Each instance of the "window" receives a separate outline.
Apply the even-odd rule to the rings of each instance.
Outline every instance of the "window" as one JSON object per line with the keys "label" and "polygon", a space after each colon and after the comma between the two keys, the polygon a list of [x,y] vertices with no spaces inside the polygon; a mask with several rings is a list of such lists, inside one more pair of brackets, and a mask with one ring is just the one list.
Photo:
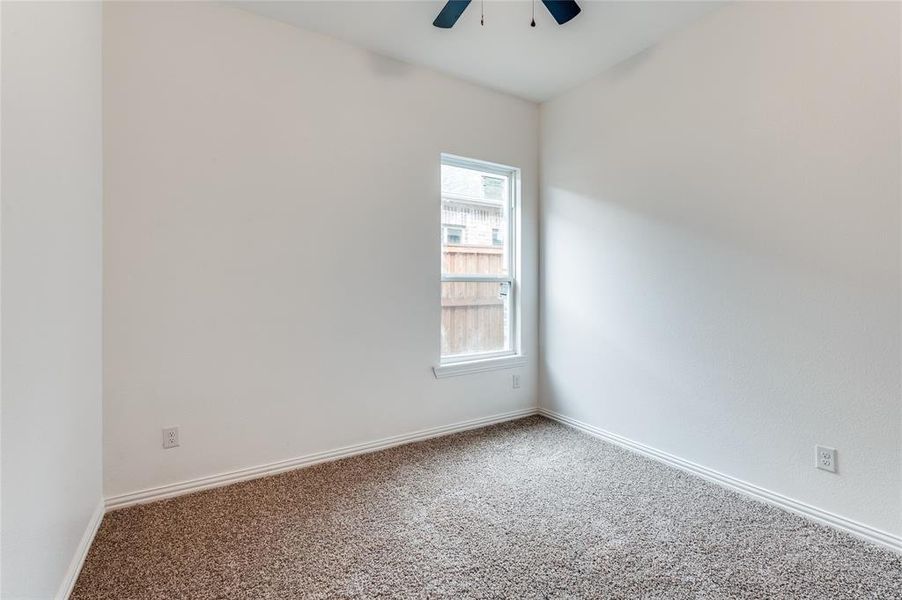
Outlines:
{"label": "window", "polygon": [[461,245],[463,240],[463,231],[461,228],[453,227],[445,227],[445,245]]}
{"label": "window", "polygon": [[519,170],[512,168],[443,154],[441,168],[441,223],[442,229],[441,302],[441,364],[448,364],[515,355],[519,353],[518,338],[516,260],[515,234],[517,229],[515,220],[518,213]]}

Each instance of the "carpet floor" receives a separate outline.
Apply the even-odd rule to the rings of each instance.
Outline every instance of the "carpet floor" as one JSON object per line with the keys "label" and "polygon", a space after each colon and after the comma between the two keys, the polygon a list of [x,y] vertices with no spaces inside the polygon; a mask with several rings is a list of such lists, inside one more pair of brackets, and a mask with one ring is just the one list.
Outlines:
{"label": "carpet floor", "polygon": [[541,417],[529,418],[109,513],[104,518],[72,597],[76,599],[141,599],[524,598],[784,598],[801,599],[902,598],[902,556],[725,489]]}

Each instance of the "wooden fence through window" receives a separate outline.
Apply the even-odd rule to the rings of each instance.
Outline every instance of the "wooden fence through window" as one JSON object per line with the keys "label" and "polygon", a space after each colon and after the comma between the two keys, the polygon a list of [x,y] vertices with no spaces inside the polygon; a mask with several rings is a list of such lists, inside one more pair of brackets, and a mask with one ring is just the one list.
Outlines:
{"label": "wooden fence through window", "polygon": [[[505,350],[506,325],[505,300],[501,295],[501,284],[494,282],[442,282],[442,355]],[[474,274],[503,275],[504,256],[502,248],[475,246],[445,246],[442,257],[444,272],[448,274]]]}

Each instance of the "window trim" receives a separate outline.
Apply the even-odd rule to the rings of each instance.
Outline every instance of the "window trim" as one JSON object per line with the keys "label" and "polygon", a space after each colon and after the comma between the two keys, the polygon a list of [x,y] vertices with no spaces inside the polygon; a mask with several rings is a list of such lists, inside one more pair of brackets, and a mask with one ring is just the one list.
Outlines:
{"label": "window trim", "polygon": [[[440,164],[480,171],[508,179],[507,218],[507,275],[496,275],[477,274],[471,275],[446,275],[440,262],[440,283],[459,281],[508,283],[510,291],[510,321],[508,334],[510,341],[510,350],[442,356],[439,345],[439,363],[433,370],[436,378],[440,378],[474,372],[523,366],[526,360],[521,351],[521,269],[520,256],[521,172],[519,168],[491,162],[442,153]],[[448,193],[449,198],[456,196]]]}
{"label": "window trim", "polygon": [[525,367],[527,363],[527,357],[521,354],[515,354],[475,360],[471,360],[453,363],[446,363],[433,367],[433,372],[436,379],[451,377],[475,373],[505,369],[509,369]]}

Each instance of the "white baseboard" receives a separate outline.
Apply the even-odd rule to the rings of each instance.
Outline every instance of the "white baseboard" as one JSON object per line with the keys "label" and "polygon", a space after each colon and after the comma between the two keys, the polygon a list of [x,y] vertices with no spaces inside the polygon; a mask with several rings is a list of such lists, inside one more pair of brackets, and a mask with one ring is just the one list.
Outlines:
{"label": "white baseboard", "polygon": [[876,544],[882,545],[902,554],[902,537],[869,526],[799,501],[750,483],[737,479],[714,470],[607,431],[545,408],[540,408],[538,412],[542,415],[627,449],[644,455],[728,488],[745,494],[773,505],[851,534]]}
{"label": "white baseboard", "polygon": [[96,507],[88,523],[74,555],[66,572],[63,580],[56,596],[57,600],[66,600],[72,592],[85,560],[91,545],[102,521],[105,512],[103,499],[101,500]]}
{"label": "white baseboard", "polygon": [[138,504],[151,502],[243,481],[249,480],[352,456],[377,451],[396,446],[486,426],[538,414],[538,407],[531,407],[442,426],[435,427],[365,443],[353,445],[267,464],[232,471],[109,497],[106,500],[106,510],[115,510]]}

